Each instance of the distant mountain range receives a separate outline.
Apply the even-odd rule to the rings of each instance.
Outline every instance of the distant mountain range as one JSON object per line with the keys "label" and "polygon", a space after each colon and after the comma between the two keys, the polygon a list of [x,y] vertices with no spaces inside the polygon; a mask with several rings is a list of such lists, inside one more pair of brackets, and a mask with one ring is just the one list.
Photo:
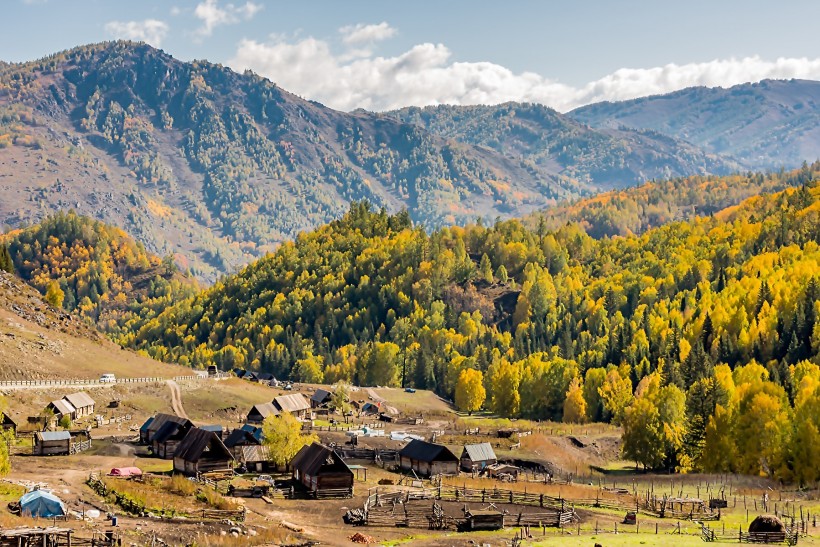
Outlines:
{"label": "distant mountain range", "polygon": [[[8,229],[38,222],[52,212],[70,209],[123,228],[156,255],[174,255],[179,265],[208,282],[274,249],[281,242],[342,215],[352,200],[366,200],[393,213],[405,207],[414,222],[429,228],[475,220],[521,216],[603,190],[630,187],[649,179],[729,173],[754,165],[738,151],[706,146],[686,135],[671,134],[659,121],[656,127],[629,127],[627,122],[597,124],[580,110],[565,116],[541,105],[511,103],[497,106],[410,108],[390,113],[339,112],[288,93],[266,79],[203,61],[184,63],[143,43],[113,42],[75,48],[37,61],[19,64],[0,63],[0,220]],[[815,156],[807,150],[783,151],[783,163],[793,165]],[[811,112],[815,104],[803,98],[804,112]],[[725,127],[703,132],[730,132]]]}
{"label": "distant mountain range", "polygon": [[758,83],[738,85],[727,89],[719,88],[694,87],[667,94],[620,102],[605,102],[582,107],[569,113],[570,117],[598,129],[623,128],[652,130],[693,144],[708,152],[730,157],[750,169],[775,169],[799,165],[803,161],[812,161],[820,157],[820,82],[803,80],[766,80]]}

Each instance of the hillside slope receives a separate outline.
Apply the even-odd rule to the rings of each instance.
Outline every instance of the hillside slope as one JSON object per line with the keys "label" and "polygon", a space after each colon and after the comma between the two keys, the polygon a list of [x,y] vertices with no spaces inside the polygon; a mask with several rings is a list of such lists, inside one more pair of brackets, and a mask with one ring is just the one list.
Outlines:
{"label": "hillside slope", "polygon": [[726,155],[753,169],[774,169],[796,167],[802,162],[817,160],[820,147],[820,82],[803,80],[766,80],[758,83],[737,85],[727,89],[719,88],[694,87],[667,94],[619,102],[603,102],[579,108],[567,114],[572,118],[598,128],[621,128],[648,129],[690,142],[712,153]]}
{"label": "hillside slope", "polygon": [[555,170],[568,177],[585,182],[599,188],[619,188],[644,182],[649,179],[676,177],[699,174],[725,174],[740,166],[730,159],[707,154],[694,146],[655,132],[613,128],[595,130],[542,104],[507,103],[493,106],[432,106],[423,108],[411,107],[387,113],[404,122],[413,123],[443,137],[492,149],[510,158],[521,158],[535,166]]}

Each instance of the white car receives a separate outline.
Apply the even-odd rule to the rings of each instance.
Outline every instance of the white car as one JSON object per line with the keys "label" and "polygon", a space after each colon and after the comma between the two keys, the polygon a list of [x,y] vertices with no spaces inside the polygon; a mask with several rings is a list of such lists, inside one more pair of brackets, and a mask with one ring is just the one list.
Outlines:
{"label": "white car", "polygon": [[115,375],[110,373],[106,373],[101,376],[99,381],[102,383],[115,383],[116,379]]}

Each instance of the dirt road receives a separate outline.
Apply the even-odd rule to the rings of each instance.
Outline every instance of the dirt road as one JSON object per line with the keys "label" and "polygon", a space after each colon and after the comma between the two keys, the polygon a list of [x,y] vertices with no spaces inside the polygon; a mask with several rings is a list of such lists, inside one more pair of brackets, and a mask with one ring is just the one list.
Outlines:
{"label": "dirt road", "polygon": [[188,419],[187,415],[182,404],[181,396],[181,392],[178,384],[173,380],[167,380],[166,382],[171,392],[171,403],[174,413],[178,416],[183,418]]}

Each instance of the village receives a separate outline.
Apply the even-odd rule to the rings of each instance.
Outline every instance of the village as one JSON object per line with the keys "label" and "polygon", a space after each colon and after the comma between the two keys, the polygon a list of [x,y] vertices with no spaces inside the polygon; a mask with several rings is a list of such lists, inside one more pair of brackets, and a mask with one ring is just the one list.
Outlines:
{"label": "village", "polygon": [[[812,544],[819,505],[808,492],[784,491],[762,480],[728,476],[665,477],[606,474],[603,462],[618,460],[617,434],[603,425],[573,426],[458,415],[447,402],[424,390],[345,387],[344,405],[339,403],[338,386],[297,385],[238,370],[144,382],[117,380],[111,387],[94,384],[80,390],[33,386],[5,391],[9,404],[2,423],[11,441],[12,471],[0,492],[9,508],[0,520],[0,545],[143,545],[221,545],[240,540],[250,545],[347,545],[358,543],[450,545],[477,541],[484,545],[543,544],[561,540],[606,545],[612,537],[676,534],[675,544],[689,540]],[[263,429],[286,414],[295,419],[309,440],[284,466],[278,463]],[[764,513],[776,521],[762,520],[760,531],[747,531],[751,522]]]}

